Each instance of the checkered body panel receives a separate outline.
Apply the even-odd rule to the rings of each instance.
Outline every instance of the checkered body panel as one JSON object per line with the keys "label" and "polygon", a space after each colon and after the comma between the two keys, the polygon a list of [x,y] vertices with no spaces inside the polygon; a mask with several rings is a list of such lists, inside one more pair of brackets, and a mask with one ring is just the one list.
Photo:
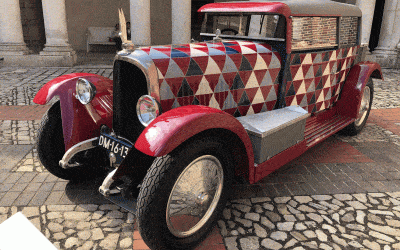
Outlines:
{"label": "checkered body panel", "polygon": [[212,43],[196,43],[190,44],[146,47],[141,49],[151,57],[157,68],[159,84],[161,105],[164,112],[180,106],[191,105],[203,105],[222,110],[237,117],[272,110],[276,104],[279,86],[278,76],[281,69],[281,56],[269,45],[261,43],[243,41],[224,41]]}
{"label": "checkered body panel", "polygon": [[339,95],[349,71],[354,64],[354,62],[360,51],[360,46],[356,46],[348,48],[344,48],[331,51],[308,53],[297,53],[291,55],[290,68],[286,75],[287,79],[285,99],[286,106],[299,105],[310,113],[317,112],[331,107],[338,99]]}

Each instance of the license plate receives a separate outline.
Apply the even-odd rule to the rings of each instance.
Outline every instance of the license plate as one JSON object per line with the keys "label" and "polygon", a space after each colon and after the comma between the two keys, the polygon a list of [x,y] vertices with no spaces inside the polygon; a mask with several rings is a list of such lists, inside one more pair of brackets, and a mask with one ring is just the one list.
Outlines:
{"label": "license plate", "polygon": [[108,153],[109,153],[113,152],[116,157],[116,164],[120,164],[127,155],[129,151],[132,147],[133,146],[123,141],[111,136],[107,134],[100,134],[99,141],[99,146],[102,147],[106,149]]}

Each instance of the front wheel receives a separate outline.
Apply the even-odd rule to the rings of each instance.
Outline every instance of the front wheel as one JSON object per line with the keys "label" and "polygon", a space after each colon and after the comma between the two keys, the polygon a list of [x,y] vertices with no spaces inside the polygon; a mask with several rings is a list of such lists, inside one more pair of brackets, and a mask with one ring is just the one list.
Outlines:
{"label": "front wheel", "polygon": [[372,105],[374,89],[373,86],[373,82],[371,78],[370,77],[365,87],[363,92],[361,101],[356,120],[352,123],[350,124],[341,131],[342,134],[349,135],[351,136],[359,134],[364,127],[367,121]]}
{"label": "front wheel", "polygon": [[233,174],[233,165],[223,143],[215,139],[205,139],[194,141],[168,155],[156,159],[150,168],[142,184],[138,198],[137,209],[138,229],[145,243],[152,249],[191,249],[205,237],[224,208],[230,193]]}
{"label": "front wheel", "polygon": [[59,166],[59,162],[62,158],[65,152],[62,124],[60,103],[58,101],[46,112],[41,121],[36,144],[40,161],[47,170],[54,175],[62,179],[79,181],[91,178],[105,173],[104,165],[106,161],[104,155],[95,148],[87,151],[79,153],[70,160],[81,164],[81,166],[68,169],[65,169]]}

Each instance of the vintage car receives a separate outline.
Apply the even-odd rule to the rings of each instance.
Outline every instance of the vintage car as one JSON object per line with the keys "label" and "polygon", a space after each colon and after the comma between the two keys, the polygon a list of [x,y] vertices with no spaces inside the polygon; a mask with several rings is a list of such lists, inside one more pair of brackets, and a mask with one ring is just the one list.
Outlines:
{"label": "vintage car", "polygon": [[[69,180],[76,180],[100,175],[106,176],[99,190],[105,196],[119,204],[135,204],[137,195],[137,226],[146,244],[153,249],[190,249],[203,239],[223,210],[232,188],[233,177],[242,175],[251,185],[337,132],[355,135],[363,129],[369,114],[373,97],[373,78],[383,79],[380,66],[375,63],[362,61],[366,47],[360,46],[361,12],[356,6],[324,0],[282,0],[277,1],[237,2],[214,3],[203,6],[198,12],[204,13],[201,37],[203,41],[177,45],[138,47],[128,41],[123,31],[124,49],[116,54],[114,63],[113,80],[94,74],[78,73],[61,76],[49,82],[37,93],[34,103],[46,104],[55,96],[59,96],[59,101],[52,105],[43,118],[37,141],[38,154],[43,165],[55,176]],[[125,22],[122,14],[121,28]]]}

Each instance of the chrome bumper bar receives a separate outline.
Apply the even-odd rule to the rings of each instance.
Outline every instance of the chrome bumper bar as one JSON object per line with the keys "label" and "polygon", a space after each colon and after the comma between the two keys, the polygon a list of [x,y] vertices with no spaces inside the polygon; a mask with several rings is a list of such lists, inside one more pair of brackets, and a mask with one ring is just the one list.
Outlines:
{"label": "chrome bumper bar", "polygon": [[96,137],[81,142],[77,144],[72,147],[64,154],[63,158],[59,161],[59,165],[63,168],[66,169],[79,166],[81,164],[77,163],[69,163],[73,156],[80,152],[85,151],[89,149],[95,148],[97,145],[98,137]]}

